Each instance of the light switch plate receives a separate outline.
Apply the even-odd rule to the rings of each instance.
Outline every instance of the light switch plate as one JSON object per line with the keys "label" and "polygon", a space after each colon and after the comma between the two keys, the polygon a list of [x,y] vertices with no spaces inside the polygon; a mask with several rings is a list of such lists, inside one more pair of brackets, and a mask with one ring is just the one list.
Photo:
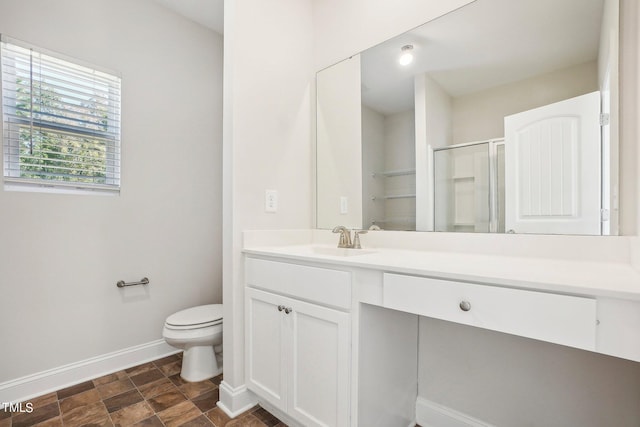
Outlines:
{"label": "light switch plate", "polygon": [[340,199],[340,214],[347,214],[348,212],[348,200],[347,196],[341,196]]}
{"label": "light switch plate", "polygon": [[265,190],[265,211],[268,212],[273,213],[277,212],[278,206],[278,194],[277,190]]}

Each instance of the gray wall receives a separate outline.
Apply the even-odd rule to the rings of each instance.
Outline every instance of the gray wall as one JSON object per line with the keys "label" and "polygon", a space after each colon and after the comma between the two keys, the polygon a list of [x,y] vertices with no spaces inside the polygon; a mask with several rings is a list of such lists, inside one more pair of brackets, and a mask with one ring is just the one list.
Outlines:
{"label": "gray wall", "polygon": [[638,427],[640,420],[640,363],[625,360],[590,352],[449,322],[421,317],[419,325],[419,371],[418,396],[467,414],[498,427]]}

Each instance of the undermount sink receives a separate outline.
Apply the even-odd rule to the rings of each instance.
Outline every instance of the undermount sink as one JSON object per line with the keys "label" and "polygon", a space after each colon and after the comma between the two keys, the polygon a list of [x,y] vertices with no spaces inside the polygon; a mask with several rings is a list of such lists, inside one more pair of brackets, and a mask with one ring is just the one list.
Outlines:
{"label": "undermount sink", "polygon": [[362,249],[344,248],[333,247],[325,246],[311,246],[311,252],[315,254],[322,255],[336,256],[343,257],[364,255],[368,254],[375,253],[375,251]]}

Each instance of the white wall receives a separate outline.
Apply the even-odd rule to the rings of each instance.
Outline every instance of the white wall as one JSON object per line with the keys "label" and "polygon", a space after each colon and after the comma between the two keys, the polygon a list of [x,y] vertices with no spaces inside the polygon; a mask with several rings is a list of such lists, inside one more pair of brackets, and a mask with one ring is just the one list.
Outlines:
{"label": "white wall", "polygon": [[384,194],[384,178],[373,175],[377,172],[385,170],[384,146],[385,142],[384,137],[384,126],[385,120],[384,116],[368,107],[362,104],[362,183],[363,205],[363,227],[367,228],[372,224],[372,220],[383,218],[385,210],[384,202],[379,199],[373,201],[372,196],[379,196]]}
{"label": "white wall", "polygon": [[452,132],[452,101],[447,92],[425,73],[415,77],[415,82],[414,86],[416,138],[415,143],[416,175],[416,230],[425,231],[434,231],[434,187],[432,165],[433,149],[451,144]]}
{"label": "white wall", "polygon": [[[317,95],[316,128],[316,157],[318,172],[316,180],[317,214],[317,228],[331,228],[341,225],[351,228],[363,228],[362,201],[363,196],[362,153],[361,73],[360,56],[356,55],[318,73],[316,77]],[[341,198],[347,198],[347,211],[342,210]]]}
{"label": "white wall", "polygon": [[640,188],[637,170],[640,166],[640,151],[638,145],[640,102],[640,57],[639,53],[640,39],[640,8],[637,1],[631,0],[620,0],[620,48],[619,77],[621,88],[619,95],[620,99],[619,155],[620,163],[620,190],[619,229],[621,235],[638,235],[640,228]]}
{"label": "white wall", "polygon": [[[384,152],[385,163],[384,170],[389,171],[414,169],[416,164],[415,155],[415,114],[413,110],[387,115],[384,122],[384,137],[385,141]],[[415,198],[397,198],[384,201],[385,209],[385,218],[390,221],[381,225],[383,229],[398,230],[406,230],[415,229],[415,215],[416,209]],[[383,178],[385,185],[385,195],[400,195],[415,194],[416,188],[416,180],[415,175],[402,175]]]}
{"label": "white wall", "polygon": [[419,325],[419,384],[418,395],[496,426],[503,427],[565,427],[569,426],[592,427],[612,426],[621,427],[636,427],[640,418],[640,363],[543,342],[438,320],[421,317]]}
{"label": "white wall", "polygon": [[[224,377],[220,397],[222,406],[232,414],[253,403],[243,390],[244,380],[244,286],[242,256],[242,231],[248,229],[312,228],[313,189],[312,182],[314,163],[311,158],[313,83],[315,75],[312,52],[312,19],[311,0],[283,0],[266,2],[262,0],[225,0],[225,23],[224,51],[223,222]],[[264,189],[276,189],[279,195],[278,213],[266,213],[264,209]]]}
{"label": "white wall", "polygon": [[599,90],[598,81],[598,64],[594,61],[519,81],[499,86],[474,93],[453,98],[452,105],[453,118],[452,144],[480,141],[504,137],[504,117],[513,114]]}
{"label": "white wall", "polygon": [[[0,323],[3,327],[3,343],[0,355],[0,382],[129,347],[161,339],[164,319],[171,313],[190,306],[221,301],[221,138],[222,38],[218,35],[171,13],[150,0],[96,0],[89,2],[81,0],[4,0],[0,11],[0,33],[122,73],[122,190],[120,196],[67,195],[0,191],[2,214],[0,225],[0,288],[2,292]],[[119,280],[133,281],[148,276],[150,285],[120,291],[114,284]]]}
{"label": "white wall", "polygon": [[413,110],[386,115],[385,118],[384,130],[385,134],[385,170],[392,170],[413,169],[415,165],[415,115]]}

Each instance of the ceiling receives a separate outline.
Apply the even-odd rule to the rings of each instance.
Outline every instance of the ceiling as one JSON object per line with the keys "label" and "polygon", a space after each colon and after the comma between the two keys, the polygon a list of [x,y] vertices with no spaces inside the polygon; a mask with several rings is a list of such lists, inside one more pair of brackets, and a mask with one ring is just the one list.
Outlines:
{"label": "ceiling", "polygon": [[218,33],[223,35],[223,20],[224,22],[223,12],[224,0],[155,0],[156,2],[173,11],[193,21]]}
{"label": "ceiling", "polygon": [[[598,55],[600,23],[604,0],[477,0],[469,5],[365,51],[361,56],[362,63],[363,103],[384,114],[409,110],[413,105],[413,76],[426,72],[452,96],[459,96],[594,60]],[[159,4],[201,25],[219,33],[224,34],[224,0],[154,0]],[[396,61],[402,45],[413,44],[416,59],[410,67],[399,67]]]}
{"label": "ceiling", "polygon": [[[384,114],[405,111],[413,108],[413,83],[415,74],[428,73],[452,98],[596,60],[598,54],[603,5],[603,0],[476,0],[475,2],[361,53],[363,103]],[[401,47],[408,44],[414,45],[415,60],[409,67],[400,67],[397,62]]]}

